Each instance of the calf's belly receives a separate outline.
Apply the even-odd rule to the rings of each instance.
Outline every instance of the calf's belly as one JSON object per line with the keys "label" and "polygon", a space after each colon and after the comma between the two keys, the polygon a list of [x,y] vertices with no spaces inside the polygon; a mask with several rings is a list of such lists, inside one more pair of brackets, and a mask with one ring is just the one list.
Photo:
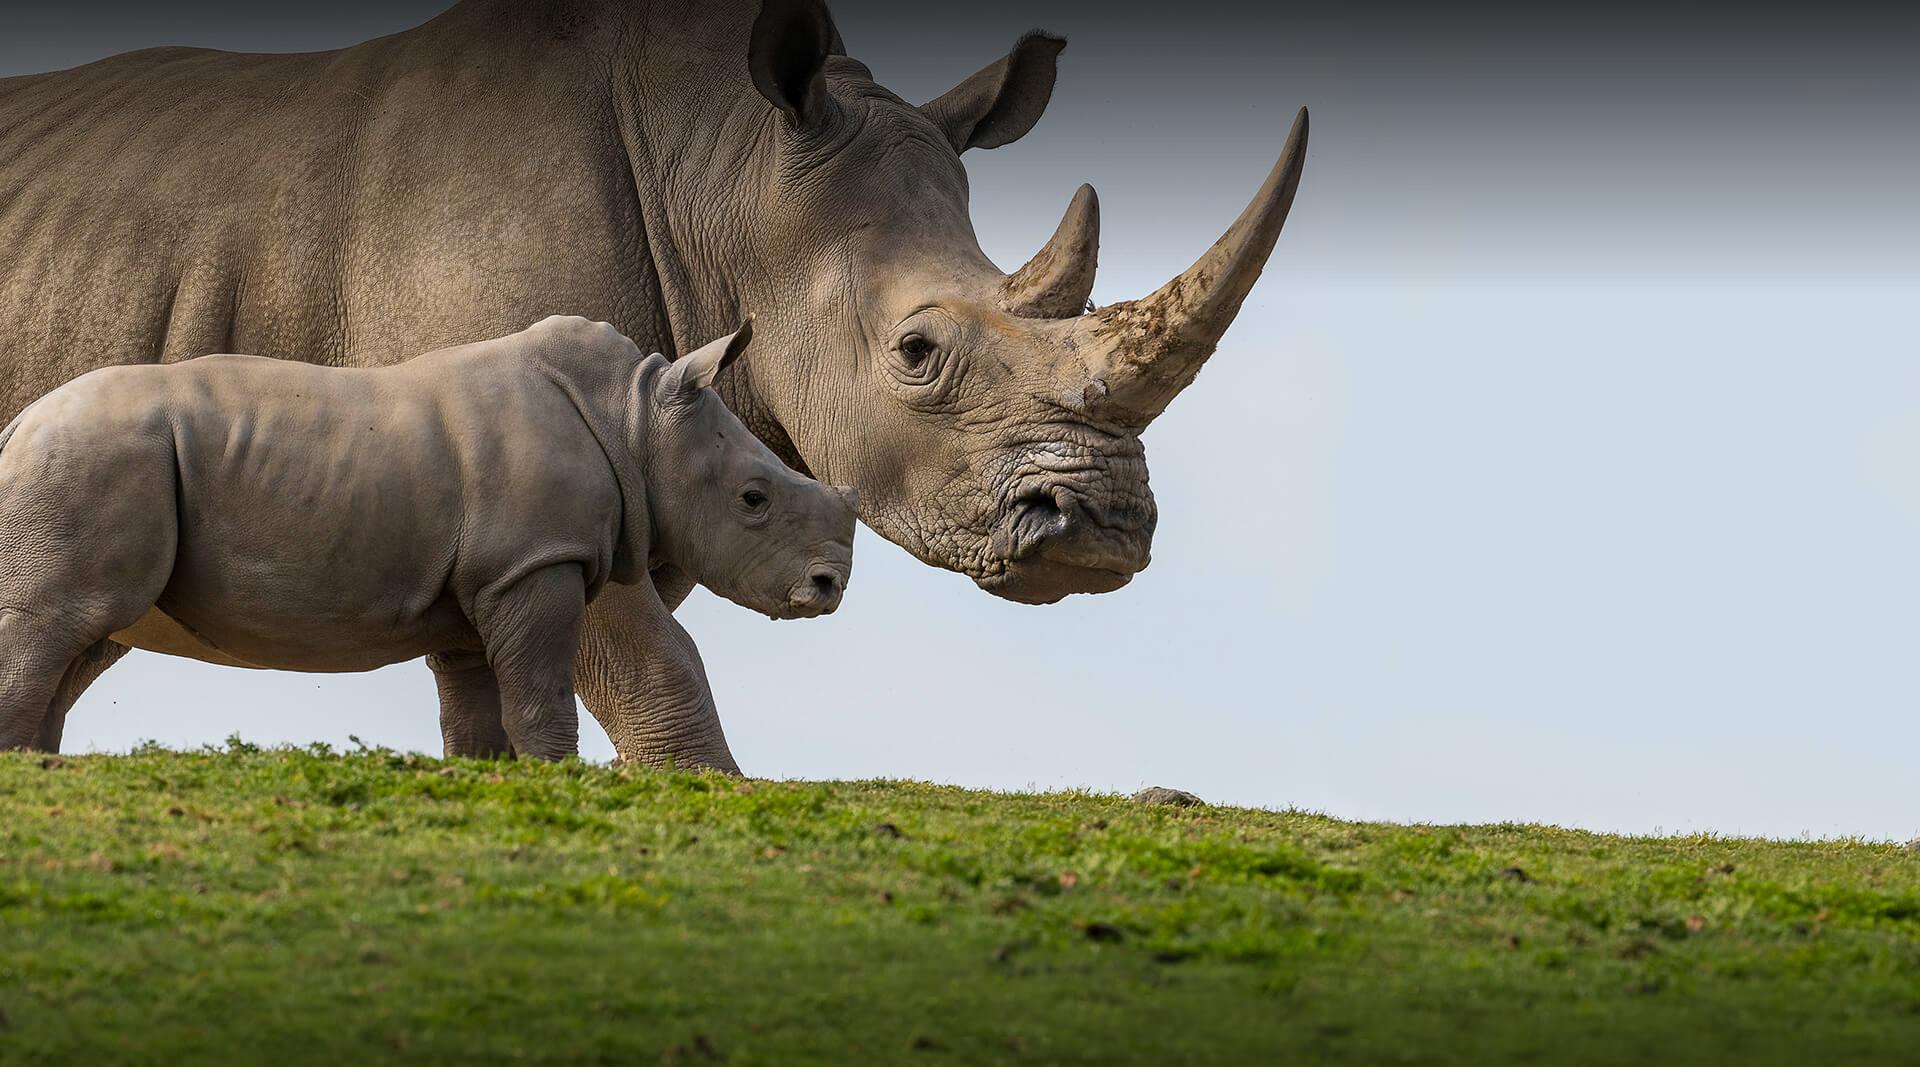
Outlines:
{"label": "calf's belly", "polygon": [[263,666],[235,658],[208,644],[157,608],[152,608],[132,626],[112,634],[110,639],[129,647],[226,666],[257,668]]}
{"label": "calf's belly", "polygon": [[314,617],[250,618],[216,604],[195,603],[189,598],[163,596],[162,601],[132,626],[111,635],[114,640],[131,647],[227,666],[323,673],[345,673],[365,671],[435,653],[481,649],[480,638],[449,597],[416,616],[375,620]]}

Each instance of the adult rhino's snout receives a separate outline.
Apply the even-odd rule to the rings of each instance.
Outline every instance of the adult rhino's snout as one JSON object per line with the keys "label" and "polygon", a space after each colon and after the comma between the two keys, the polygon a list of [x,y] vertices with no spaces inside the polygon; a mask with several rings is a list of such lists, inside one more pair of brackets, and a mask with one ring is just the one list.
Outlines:
{"label": "adult rhino's snout", "polygon": [[1111,484],[1090,485],[1067,478],[1027,485],[1011,502],[1004,520],[992,537],[991,551],[1006,563],[1004,573],[988,585],[991,590],[1020,601],[1046,603],[1072,592],[1100,592],[1118,588],[1147,566],[1157,514],[1142,477],[1139,485],[1121,489]]}

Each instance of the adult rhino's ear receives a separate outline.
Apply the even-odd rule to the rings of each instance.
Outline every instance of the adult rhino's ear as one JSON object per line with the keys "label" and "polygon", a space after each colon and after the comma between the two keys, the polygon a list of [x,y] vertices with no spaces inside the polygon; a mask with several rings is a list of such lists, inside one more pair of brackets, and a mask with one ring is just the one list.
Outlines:
{"label": "adult rhino's ear", "polygon": [[1023,137],[1037,123],[1050,99],[1056,79],[1058,54],[1066,47],[1066,39],[1037,30],[1024,35],[1007,56],[980,71],[944,95],[921,106],[921,110],[939,126],[957,153],[972,148],[995,148]]}
{"label": "adult rhino's ear", "polygon": [[755,86],[768,101],[798,124],[811,125],[821,121],[831,103],[824,78],[824,65],[828,55],[844,53],[844,46],[822,0],[764,0],[752,29],[749,50],[749,67]]}
{"label": "adult rhino's ear", "polygon": [[752,319],[750,318],[734,333],[717,339],[673,361],[667,370],[661,388],[667,396],[689,397],[712,385],[720,372],[733,363],[747,347],[752,337]]}

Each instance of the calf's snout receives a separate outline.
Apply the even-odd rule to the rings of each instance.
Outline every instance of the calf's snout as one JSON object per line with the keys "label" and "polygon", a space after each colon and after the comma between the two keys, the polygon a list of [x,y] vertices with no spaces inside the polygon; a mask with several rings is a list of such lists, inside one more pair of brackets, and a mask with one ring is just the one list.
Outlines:
{"label": "calf's snout", "polygon": [[826,564],[815,564],[809,570],[807,576],[795,584],[789,595],[789,605],[798,616],[811,617],[832,613],[838,606],[845,590],[846,576],[842,570]]}

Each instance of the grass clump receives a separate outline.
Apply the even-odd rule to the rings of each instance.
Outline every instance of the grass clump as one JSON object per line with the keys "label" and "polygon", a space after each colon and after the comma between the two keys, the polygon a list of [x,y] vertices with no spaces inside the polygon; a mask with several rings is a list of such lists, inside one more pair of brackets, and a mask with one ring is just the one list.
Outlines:
{"label": "grass clump", "polygon": [[1091,794],[1002,795],[900,782],[779,783],[584,765],[445,761],[384,751],[262,750],[236,742],[221,750],[76,757],[0,755],[0,1062],[407,1062],[1050,1063],[1886,1063],[1920,1049],[1920,855],[1885,844],[1605,836],[1532,826],[1445,827],[1353,824],[1304,813],[1144,806]]}

